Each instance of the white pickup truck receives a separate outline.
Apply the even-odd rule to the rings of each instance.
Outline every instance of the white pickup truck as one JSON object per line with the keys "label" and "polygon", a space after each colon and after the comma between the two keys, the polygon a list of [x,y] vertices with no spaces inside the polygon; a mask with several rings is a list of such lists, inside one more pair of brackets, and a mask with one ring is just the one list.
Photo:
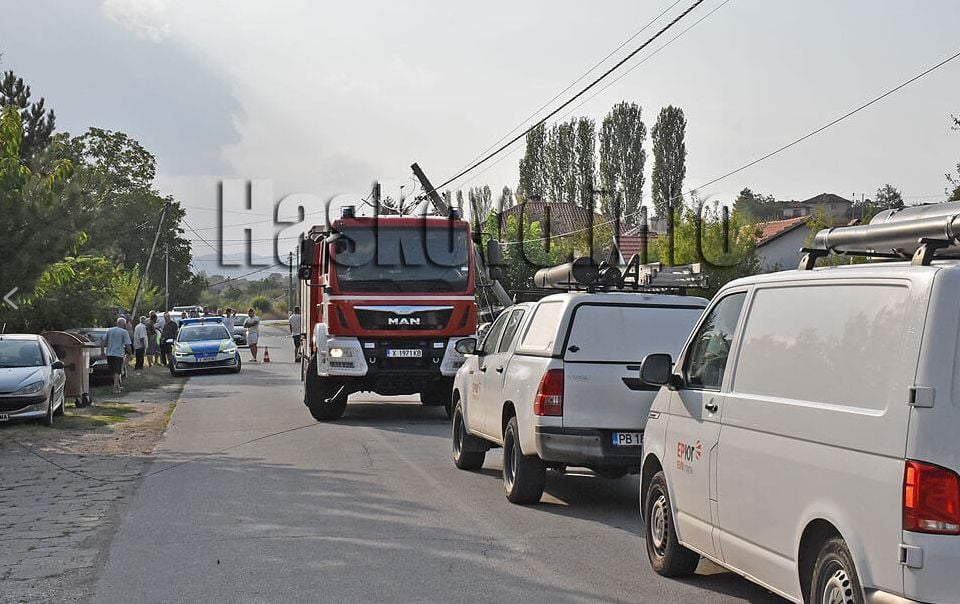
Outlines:
{"label": "white pickup truck", "polygon": [[546,467],[563,470],[568,466],[587,467],[601,476],[615,478],[639,471],[643,430],[656,390],[639,380],[639,363],[648,353],[661,352],[677,355],[708,302],[704,298],[628,292],[604,293],[571,292],[550,295],[538,301],[514,305],[504,310],[478,343],[473,337],[458,341],[457,348],[468,356],[455,378],[453,396],[453,457],[457,468],[468,470],[482,467],[486,451],[495,446],[504,447],[503,477],[506,496],[513,503],[535,503],[542,497]]}

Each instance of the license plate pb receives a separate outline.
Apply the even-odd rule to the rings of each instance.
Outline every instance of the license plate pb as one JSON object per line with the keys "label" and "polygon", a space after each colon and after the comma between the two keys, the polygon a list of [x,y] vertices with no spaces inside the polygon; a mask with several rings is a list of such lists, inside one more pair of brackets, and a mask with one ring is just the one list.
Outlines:
{"label": "license plate pb", "polygon": [[614,446],[642,446],[642,432],[614,432],[612,435],[612,441]]}
{"label": "license plate pb", "polygon": [[387,349],[387,358],[421,358],[424,352],[420,349]]}

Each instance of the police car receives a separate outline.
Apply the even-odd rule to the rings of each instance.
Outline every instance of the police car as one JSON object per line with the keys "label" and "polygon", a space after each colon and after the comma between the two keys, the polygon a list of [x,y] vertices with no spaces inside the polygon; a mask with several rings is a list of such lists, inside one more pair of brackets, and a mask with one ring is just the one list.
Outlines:
{"label": "police car", "polygon": [[241,369],[241,359],[236,343],[220,317],[211,317],[207,318],[185,318],[180,321],[180,328],[175,339],[167,341],[172,345],[172,357],[170,365],[171,375],[177,376],[183,372],[207,369],[229,369],[234,373],[239,373]]}

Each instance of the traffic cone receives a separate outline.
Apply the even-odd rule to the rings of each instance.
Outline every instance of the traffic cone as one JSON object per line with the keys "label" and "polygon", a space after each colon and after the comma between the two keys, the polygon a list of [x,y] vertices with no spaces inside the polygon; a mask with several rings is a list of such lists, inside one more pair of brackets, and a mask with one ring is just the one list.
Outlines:
{"label": "traffic cone", "polygon": [[268,347],[264,347],[263,363],[268,363],[272,362],[270,360]]}

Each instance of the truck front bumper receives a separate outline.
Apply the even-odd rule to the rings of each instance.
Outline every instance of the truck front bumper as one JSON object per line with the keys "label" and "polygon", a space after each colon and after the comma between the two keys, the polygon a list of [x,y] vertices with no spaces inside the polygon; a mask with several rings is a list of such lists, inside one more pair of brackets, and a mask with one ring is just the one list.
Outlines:
{"label": "truck front bumper", "polygon": [[642,450],[642,446],[614,446],[612,440],[613,430],[563,428],[554,426],[535,426],[535,444],[537,453],[544,461],[589,467],[604,466],[627,466],[631,472],[639,470]]}

